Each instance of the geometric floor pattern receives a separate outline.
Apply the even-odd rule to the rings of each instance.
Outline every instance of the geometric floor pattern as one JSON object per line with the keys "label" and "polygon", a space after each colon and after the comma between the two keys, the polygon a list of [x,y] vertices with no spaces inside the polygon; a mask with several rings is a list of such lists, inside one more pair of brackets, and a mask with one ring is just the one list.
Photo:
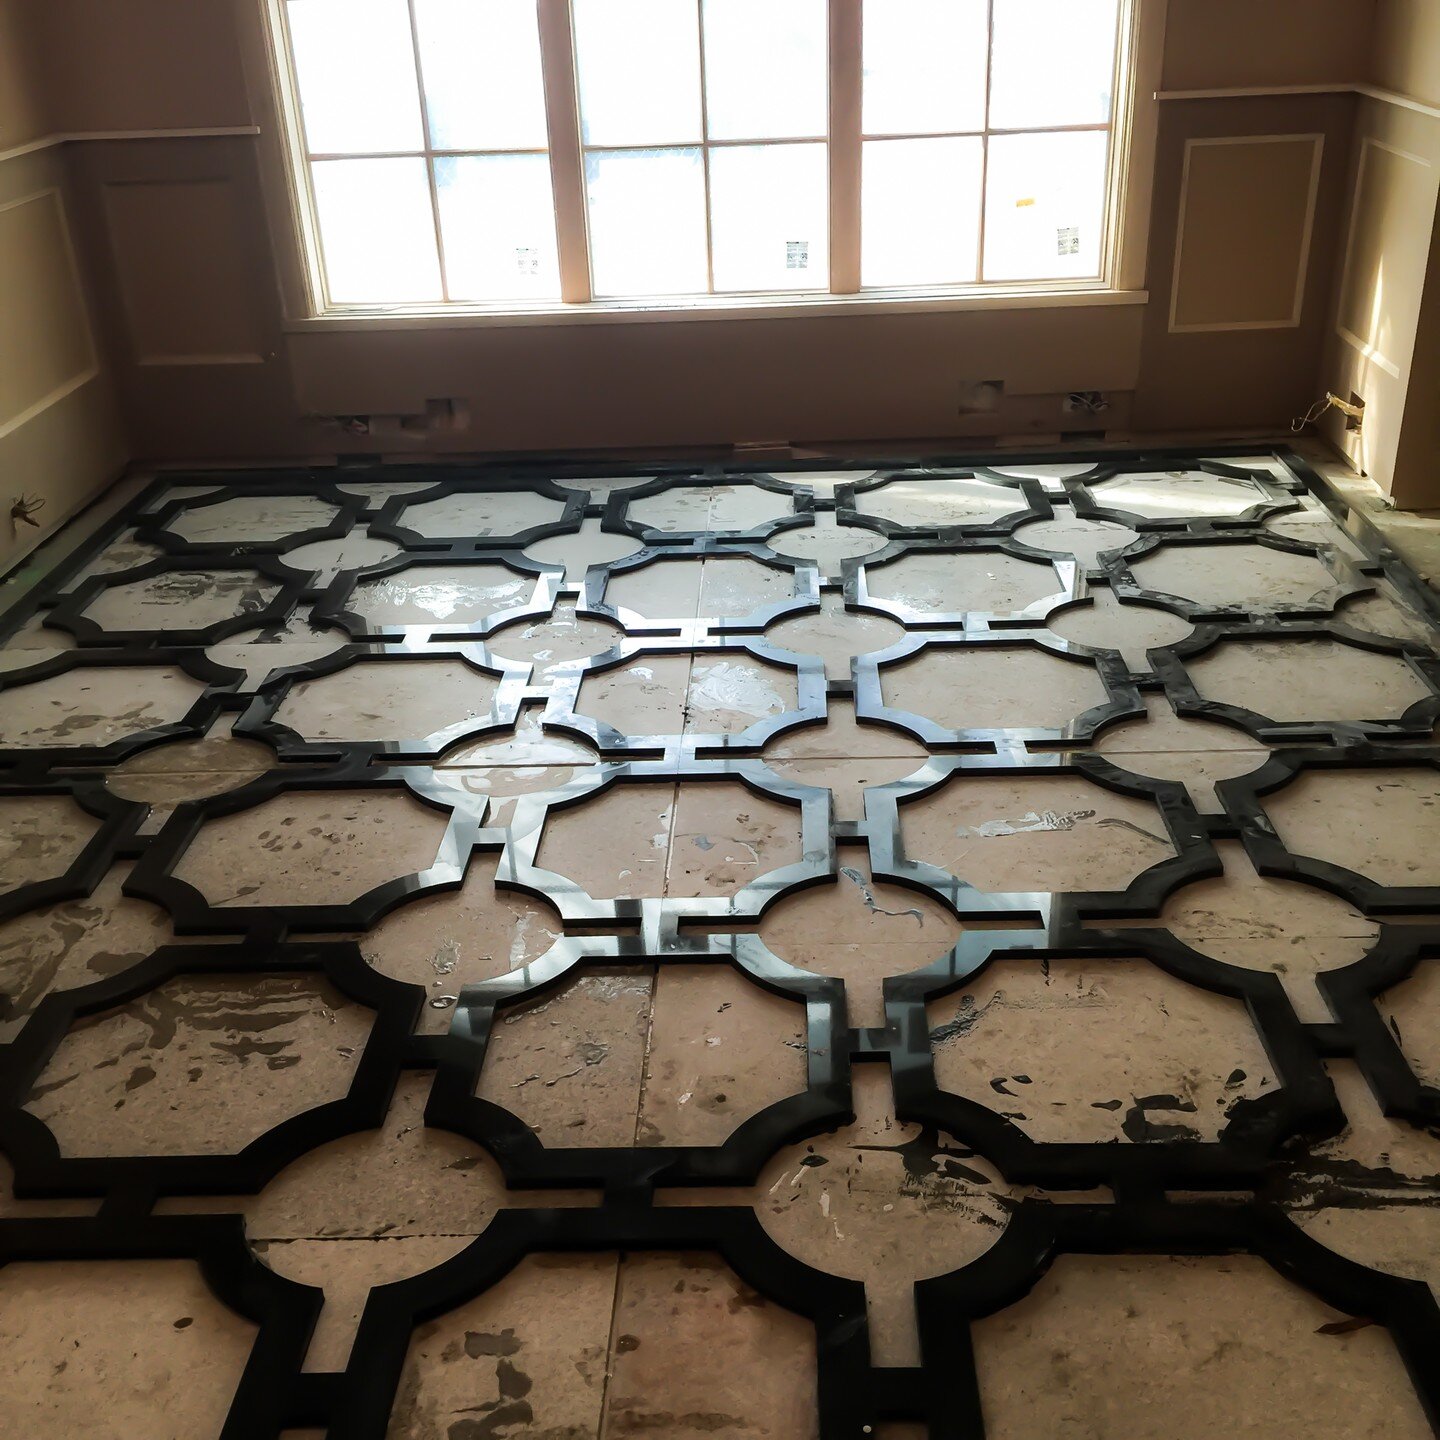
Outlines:
{"label": "geometric floor pattern", "polygon": [[894,467],[364,467],[165,475],[0,622],[0,1405],[26,1436],[488,1440],[492,1437],[859,1437],[1428,1436],[1440,1406],[1440,686],[1431,593],[1289,451],[1264,449]]}

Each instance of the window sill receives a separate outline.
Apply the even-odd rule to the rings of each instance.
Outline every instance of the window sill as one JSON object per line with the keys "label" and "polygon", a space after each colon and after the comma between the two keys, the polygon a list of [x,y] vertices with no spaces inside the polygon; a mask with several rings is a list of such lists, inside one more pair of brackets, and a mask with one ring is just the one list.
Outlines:
{"label": "window sill", "polygon": [[898,313],[934,313],[1141,305],[1149,301],[1148,291],[1098,287],[1042,289],[888,292],[847,296],[821,295],[810,296],[778,295],[708,297],[679,301],[662,300],[593,302],[582,305],[545,304],[527,309],[499,310],[455,306],[443,308],[407,307],[342,308],[285,322],[288,332],[446,329],[790,318]]}

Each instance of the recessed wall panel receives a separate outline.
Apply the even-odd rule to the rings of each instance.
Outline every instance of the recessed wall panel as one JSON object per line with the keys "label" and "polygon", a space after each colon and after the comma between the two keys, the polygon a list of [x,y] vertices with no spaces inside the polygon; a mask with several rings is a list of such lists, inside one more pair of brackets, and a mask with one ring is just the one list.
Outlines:
{"label": "recessed wall panel", "polygon": [[1415,341],[1421,294],[1425,281],[1435,208],[1437,173],[1426,160],[1367,136],[1360,155],[1347,258],[1339,310],[1339,327],[1342,337],[1363,351],[1375,365],[1398,379],[1408,366]]}
{"label": "recessed wall panel", "polygon": [[6,434],[94,374],[95,354],[59,191],[48,190],[0,205],[0,275],[5,276],[4,299],[0,303],[0,435]]}
{"label": "recessed wall panel", "polygon": [[1171,309],[1171,330],[1287,328],[1299,324],[1306,278],[1323,145],[1322,135],[1285,135],[1190,140],[1186,148]]}
{"label": "recessed wall panel", "polygon": [[260,363],[264,340],[254,258],[249,248],[255,226],[242,212],[234,182],[225,178],[112,182],[105,187],[105,213],[125,317],[137,364]]}

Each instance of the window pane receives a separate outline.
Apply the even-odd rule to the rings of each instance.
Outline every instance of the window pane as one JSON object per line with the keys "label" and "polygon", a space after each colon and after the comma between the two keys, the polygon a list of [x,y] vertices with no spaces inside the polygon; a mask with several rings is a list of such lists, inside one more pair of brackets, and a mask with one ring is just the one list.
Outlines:
{"label": "window pane", "polygon": [[826,73],[828,24],[825,0],[704,0],[706,99],[709,134],[711,139],[770,139],[825,136],[828,131],[828,86]]}
{"label": "window pane", "polygon": [[1030,135],[996,136],[991,139],[988,163],[985,280],[1094,278],[1098,273],[1105,198],[1108,131]]}
{"label": "window pane", "polygon": [[321,161],[313,164],[314,189],[330,297],[336,303],[440,301],[441,288],[428,179],[423,158]]}
{"label": "window pane", "polygon": [[764,146],[738,146],[713,149],[710,158],[711,208],[714,280],[716,291],[828,289],[828,167],[824,143]]}
{"label": "window pane", "polygon": [[688,0],[574,0],[573,9],[583,143],[614,146],[693,142],[702,139],[700,111],[700,63],[697,7]]}
{"label": "window pane", "polygon": [[548,143],[535,0],[416,0],[416,19],[432,142],[436,149],[545,149]]}
{"label": "window pane", "polygon": [[288,16],[307,145],[310,153],[349,153],[422,149],[423,141],[409,14],[405,0],[289,0]]}
{"label": "window pane", "polygon": [[977,131],[984,129],[986,69],[988,48],[986,0],[866,0],[863,9],[863,60],[862,129],[867,135]]}
{"label": "window pane", "polygon": [[990,121],[993,128],[1004,129],[1103,123],[1110,121],[1117,28],[1117,0],[994,0],[994,51]]}
{"label": "window pane", "polygon": [[862,147],[862,285],[891,286],[974,282],[977,276],[983,146],[978,138],[960,138],[866,141]]}
{"label": "window pane", "polygon": [[449,290],[453,299],[558,298],[560,289],[553,202],[548,158],[540,155],[493,155],[437,158],[435,167]]}
{"label": "window pane", "polygon": [[707,291],[706,224],[703,162],[700,149],[592,152],[586,158],[592,270],[595,294],[610,297],[697,293]]}

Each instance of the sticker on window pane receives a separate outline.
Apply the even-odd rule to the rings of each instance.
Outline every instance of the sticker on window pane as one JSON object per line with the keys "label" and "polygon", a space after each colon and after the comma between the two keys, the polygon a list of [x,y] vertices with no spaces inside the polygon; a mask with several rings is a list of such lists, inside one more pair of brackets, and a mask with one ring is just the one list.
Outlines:
{"label": "sticker on window pane", "polygon": [[714,287],[716,291],[751,292],[824,288],[828,277],[827,221],[828,217],[828,176],[824,143],[716,147],[710,157],[710,189]]}
{"label": "sticker on window pane", "polygon": [[587,195],[594,294],[604,297],[642,296],[700,293],[707,289],[705,183],[701,151],[688,149],[593,151],[586,156]]}
{"label": "sticker on window pane", "polygon": [[864,141],[862,159],[862,284],[867,287],[968,283],[976,280],[983,164],[981,140],[975,136]]}
{"label": "sticker on window pane", "polygon": [[329,299],[336,304],[435,302],[443,297],[425,164],[419,157],[316,161],[312,172]]}
{"label": "sticker on window pane", "polygon": [[984,281],[996,281],[1098,278],[1101,272],[1101,240],[1104,226],[1108,141],[1104,131],[992,136],[989,143]]}
{"label": "sticker on window pane", "polygon": [[472,301],[556,299],[560,292],[549,161],[545,155],[501,155],[439,157],[435,162],[435,178],[451,299]]}

